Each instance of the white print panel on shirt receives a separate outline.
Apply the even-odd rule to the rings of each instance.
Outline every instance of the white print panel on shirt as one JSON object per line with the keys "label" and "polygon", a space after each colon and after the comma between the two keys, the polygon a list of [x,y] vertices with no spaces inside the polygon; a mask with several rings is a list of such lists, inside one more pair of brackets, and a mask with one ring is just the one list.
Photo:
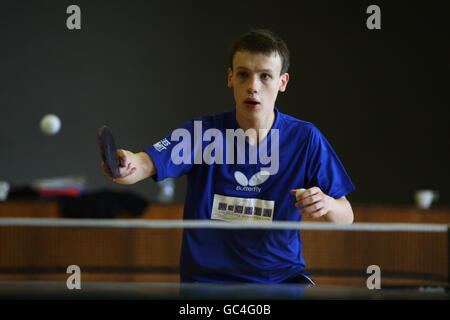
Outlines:
{"label": "white print panel on shirt", "polygon": [[213,205],[211,215],[211,219],[227,221],[231,222],[250,223],[254,221],[263,222],[272,222],[273,218],[275,201],[264,200],[253,198],[243,198],[226,196],[215,194],[214,195]]}

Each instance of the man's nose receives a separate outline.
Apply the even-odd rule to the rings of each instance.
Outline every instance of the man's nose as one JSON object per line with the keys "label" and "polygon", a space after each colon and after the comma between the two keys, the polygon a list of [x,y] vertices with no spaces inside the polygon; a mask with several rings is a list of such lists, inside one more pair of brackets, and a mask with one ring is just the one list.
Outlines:
{"label": "man's nose", "polygon": [[253,76],[249,78],[248,89],[248,93],[257,93],[259,89],[259,84],[260,86],[259,79],[256,77],[258,76]]}

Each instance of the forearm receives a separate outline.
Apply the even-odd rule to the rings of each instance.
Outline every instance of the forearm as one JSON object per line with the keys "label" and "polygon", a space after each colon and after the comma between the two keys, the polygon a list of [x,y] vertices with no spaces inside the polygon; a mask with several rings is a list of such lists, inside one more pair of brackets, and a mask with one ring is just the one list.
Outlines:
{"label": "forearm", "polygon": [[334,223],[343,224],[349,224],[353,223],[354,217],[352,208],[350,202],[344,197],[336,199],[330,197],[329,202],[330,200],[330,209],[327,214],[323,216],[326,221]]}

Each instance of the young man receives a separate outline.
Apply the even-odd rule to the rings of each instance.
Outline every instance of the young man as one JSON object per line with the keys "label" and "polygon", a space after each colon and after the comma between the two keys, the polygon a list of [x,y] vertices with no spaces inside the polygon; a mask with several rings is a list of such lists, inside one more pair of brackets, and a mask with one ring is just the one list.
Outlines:
{"label": "young man", "polygon": [[[139,153],[122,150],[117,151],[121,159],[120,178],[113,181],[123,184],[131,184],[152,176],[156,181],[188,174],[188,180],[183,219],[213,219],[244,222],[261,221],[301,221],[303,216],[315,218],[322,217],[328,221],[338,223],[353,223],[352,207],[345,197],[354,187],[341,163],[330,145],[317,128],[311,124],[283,114],[274,105],[279,92],[285,92],[289,79],[289,52],[287,46],[278,36],[267,30],[252,30],[233,43],[228,74],[228,87],[233,88],[236,106],[232,110],[211,116],[206,116],[187,122],[159,142]],[[181,281],[220,282],[252,282],[275,283],[300,281],[306,273],[299,230],[227,230],[189,229],[184,231],[180,261]],[[241,143],[234,143],[244,131],[245,137]],[[295,197],[298,188],[307,189],[300,195]]]}

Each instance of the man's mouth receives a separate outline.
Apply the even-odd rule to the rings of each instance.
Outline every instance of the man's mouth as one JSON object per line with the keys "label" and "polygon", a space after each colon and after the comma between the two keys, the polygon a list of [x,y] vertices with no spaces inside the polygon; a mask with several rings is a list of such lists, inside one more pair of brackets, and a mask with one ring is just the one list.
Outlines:
{"label": "man's mouth", "polygon": [[244,101],[244,102],[247,107],[253,109],[257,107],[260,103],[258,100],[251,98],[249,98]]}

